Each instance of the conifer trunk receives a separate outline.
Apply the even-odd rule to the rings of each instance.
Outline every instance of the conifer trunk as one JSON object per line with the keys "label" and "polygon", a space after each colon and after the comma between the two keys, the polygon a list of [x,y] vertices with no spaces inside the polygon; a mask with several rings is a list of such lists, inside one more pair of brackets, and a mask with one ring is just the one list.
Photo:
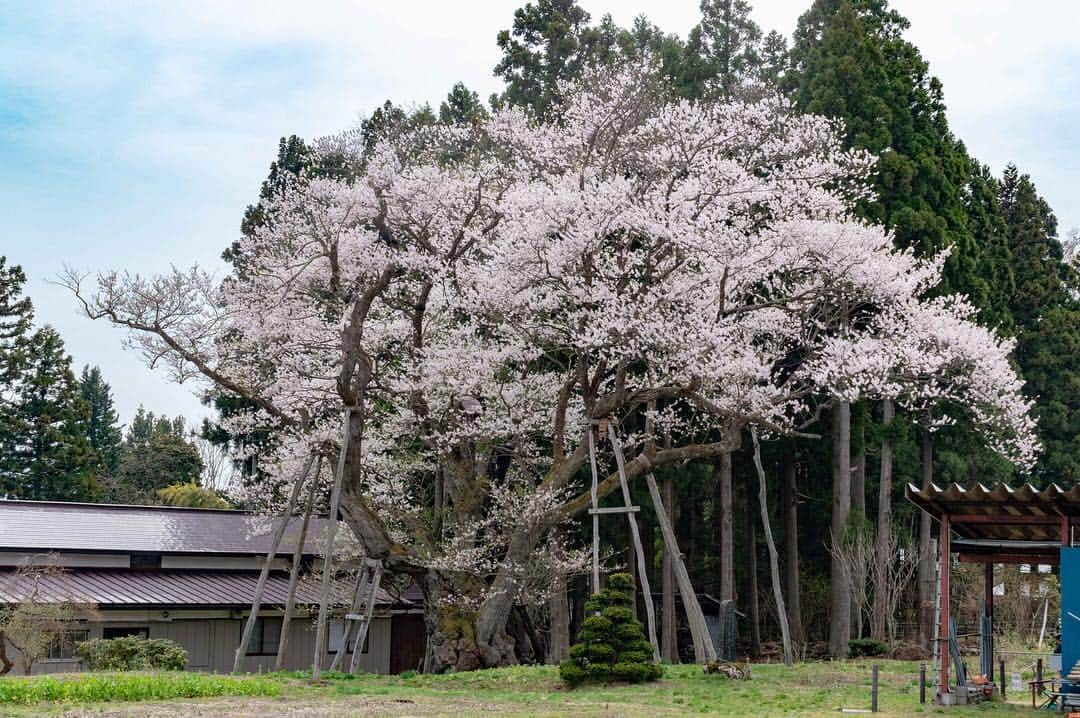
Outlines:
{"label": "conifer trunk", "polygon": [[[893,453],[890,431],[894,417],[894,406],[892,400],[884,400],[882,406],[882,417],[883,433],[880,456],[880,483],[879,488],[875,559],[877,566],[874,573],[878,577],[886,577],[888,564],[894,558],[888,555],[889,536],[891,532]],[[876,640],[887,641],[888,602],[886,592],[876,587],[871,618],[871,636]]]}
{"label": "conifer trunk", "polygon": [[[934,556],[930,550],[931,532],[931,519],[928,513],[921,511],[919,529],[919,555],[918,578],[919,614],[919,643],[926,649],[930,650],[933,633],[934,613]],[[933,446],[928,424],[930,416],[920,432],[921,446],[921,485],[924,490],[929,488],[933,477]]]}
{"label": "conifer trunk", "polygon": [[786,596],[787,615],[792,641],[795,645],[804,644],[805,638],[801,617],[801,597],[799,567],[797,470],[793,446],[790,441],[785,441],[782,453],[782,492],[781,507],[783,514],[784,538],[784,592]]}
{"label": "conifer trunk", "polygon": [[[850,512],[851,498],[850,436],[850,403],[839,401],[834,406],[832,414],[832,457],[833,491],[830,541],[835,542],[842,540]],[[831,559],[830,582],[830,611],[829,654],[834,657],[843,657],[847,654],[851,631],[851,586],[841,562],[835,556]]]}
{"label": "conifer trunk", "polygon": [[757,572],[757,541],[756,522],[754,515],[751,488],[747,484],[745,498],[746,540],[747,574],[746,585],[747,609],[750,625],[750,650],[751,656],[756,657],[761,655],[761,638],[760,611]]}
{"label": "conifer trunk", "polygon": [[733,519],[732,464],[732,457],[730,452],[726,452],[720,455],[720,564],[720,600],[735,600]]}

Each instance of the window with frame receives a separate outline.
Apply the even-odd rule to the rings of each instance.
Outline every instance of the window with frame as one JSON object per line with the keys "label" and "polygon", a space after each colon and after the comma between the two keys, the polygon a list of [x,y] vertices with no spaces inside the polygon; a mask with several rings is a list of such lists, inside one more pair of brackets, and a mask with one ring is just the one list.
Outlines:
{"label": "window with frame", "polygon": [[64,631],[56,636],[52,644],[50,645],[47,657],[48,660],[72,660],[77,659],[75,652],[75,647],[77,643],[89,640],[89,631],[85,629],[78,629]]}
{"label": "window with frame", "polygon": [[276,655],[282,627],[282,617],[258,617],[256,621],[247,648],[248,655]]}
{"label": "window with frame", "polygon": [[147,626],[114,626],[103,628],[103,639],[112,639],[132,636],[147,639],[149,631]]}

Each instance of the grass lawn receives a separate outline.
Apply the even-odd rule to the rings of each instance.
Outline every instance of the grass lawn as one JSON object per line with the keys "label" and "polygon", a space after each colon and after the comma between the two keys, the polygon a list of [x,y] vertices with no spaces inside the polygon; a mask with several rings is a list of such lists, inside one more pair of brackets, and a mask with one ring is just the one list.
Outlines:
{"label": "grass lawn", "polygon": [[[385,676],[363,675],[352,678],[334,678],[314,686],[296,675],[274,675],[252,680],[273,681],[281,688],[279,696],[259,689],[257,696],[159,699],[136,702],[66,701],[19,705],[0,702],[0,715],[129,716],[227,716],[267,718],[274,716],[463,716],[496,714],[506,716],[666,716],[698,714],[724,716],[841,716],[840,708],[870,708],[870,661],[846,661],[829,663],[806,663],[787,670],[782,665],[754,665],[752,681],[731,681],[714,675],[706,677],[697,666],[669,666],[662,681],[636,686],[616,685],[563,689],[554,667],[521,667],[436,676]],[[880,716],[982,715],[1031,715],[1027,695],[1009,695],[1013,702],[947,709],[918,703],[917,664],[881,660]],[[254,693],[253,686],[238,685],[237,693]],[[26,679],[0,679],[0,694],[4,681]],[[63,680],[80,680],[74,674]]]}

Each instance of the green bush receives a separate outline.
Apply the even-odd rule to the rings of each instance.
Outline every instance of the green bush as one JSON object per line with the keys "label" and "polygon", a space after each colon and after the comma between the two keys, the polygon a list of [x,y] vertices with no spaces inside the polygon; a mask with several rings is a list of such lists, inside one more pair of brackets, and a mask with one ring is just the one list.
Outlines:
{"label": "green bush", "polygon": [[76,653],[89,670],[98,671],[170,670],[177,671],[183,670],[189,661],[187,651],[176,642],[166,639],[147,639],[136,636],[127,636],[113,639],[94,639],[77,644]]}
{"label": "green bush", "polygon": [[887,644],[879,640],[871,638],[862,638],[849,641],[848,648],[848,658],[883,656],[887,654],[889,650]]}
{"label": "green bush", "polygon": [[48,702],[77,702],[132,701],[223,696],[279,696],[282,692],[281,680],[264,677],[237,677],[185,672],[165,672],[152,674],[136,673],[109,673],[56,676],[6,677],[0,680],[0,705],[11,704],[29,705]]}
{"label": "green bush", "polygon": [[574,687],[587,682],[605,682],[618,681],[634,683],[656,680],[662,676],[663,668],[652,660],[652,649],[644,634],[641,623],[633,617],[634,579],[629,574],[619,573],[609,577],[607,587],[591,597],[586,604],[586,612],[590,614],[583,622],[575,644],[570,648],[570,658],[560,665],[560,676],[567,685]]}

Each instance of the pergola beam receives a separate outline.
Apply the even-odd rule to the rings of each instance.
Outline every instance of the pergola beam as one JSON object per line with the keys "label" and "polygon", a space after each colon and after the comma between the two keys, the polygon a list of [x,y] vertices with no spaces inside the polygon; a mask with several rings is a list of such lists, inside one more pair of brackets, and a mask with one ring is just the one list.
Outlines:
{"label": "pergola beam", "polygon": [[957,552],[958,560],[963,563],[1006,564],[1059,565],[1059,559],[1058,555],[1042,554],[1004,553],[987,553]]}

